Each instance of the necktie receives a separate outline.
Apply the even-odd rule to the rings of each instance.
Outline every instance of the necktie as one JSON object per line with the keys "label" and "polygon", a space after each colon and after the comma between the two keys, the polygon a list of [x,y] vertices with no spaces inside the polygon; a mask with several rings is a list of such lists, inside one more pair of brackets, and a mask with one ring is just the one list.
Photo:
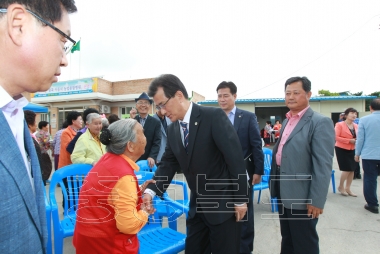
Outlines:
{"label": "necktie", "polygon": [[145,122],[146,118],[141,118],[140,120],[140,124],[144,127]]}
{"label": "necktie", "polygon": [[187,153],[188,151],[187,149],[188,145],[188,137],[189,131],[188,133],[187,123],[183,122],[180,122],[183,132],[184,142],[184,146]]}

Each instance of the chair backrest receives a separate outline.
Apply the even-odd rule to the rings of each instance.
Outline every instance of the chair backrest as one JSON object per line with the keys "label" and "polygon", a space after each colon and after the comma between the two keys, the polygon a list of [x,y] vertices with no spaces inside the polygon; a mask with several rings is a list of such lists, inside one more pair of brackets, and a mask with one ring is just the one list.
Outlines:
{"label": "chair backrest", "polygon": [[154,164],[153,168],[150,168],[147,160],[140,160],[135,163],[140,167],[139,171],[155,172],[157,168],[156,164],[155,166]]}
{"label": "chair backrest", "polygon": [[[78,206],[78,196],[82,185],[85,178],[91,169],[93,165],[85,164],[72,164],[61,168],[53,173],[53,175],[51,179],[49,193],[51,205],[56,205],[55,189],[58,184],[61,188],[64,201],[64,214],[70,213],[74,211],[74,209],[69,209]],[[67,179],[67,189],[63,182],[64,177]]]}
{"label": "chair backrest", "polygon": [[267,148],[263,148],[264,160],[264,175],[262,176],[262,180],[263,182],[267,182],[269,181],[269,177],[271,169],[272,157],[272,150]]}
{"label": "chair backrest", "polygon": [[135,172],[136,177],[138,181],[139,185],[143,184],[144,182],[153,178],[154,174],[153,172],[141,171],[137,171],[139,172]]}

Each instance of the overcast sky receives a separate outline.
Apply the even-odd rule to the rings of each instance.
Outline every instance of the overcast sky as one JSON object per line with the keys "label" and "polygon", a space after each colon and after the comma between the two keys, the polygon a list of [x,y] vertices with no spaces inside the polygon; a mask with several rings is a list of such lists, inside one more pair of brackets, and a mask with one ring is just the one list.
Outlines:
{"label": "overcast sky", "polygon": [[238,88],[238,98],[250,98],[283,97],[283,86],[286,79],[298,75],[306,76],[312,81],[312,89],[314,96],[321,89],[327,89],[334,92],[348,91],[369,93],[380,90],[380,0],[332,0],[238,1],[177,1],[85,0],[76,0],[78,13],[71,15],[72,37],[77,40],[81,37],[81,51],[71,54],[69,67],[63,69],[60,81],[96,76],[102,76],[108,80],[114,81],[155,77],[164,73],[170,73],[179,77],[190,92],[195,91],[203,95],[208,99],[216,99],[216,87],[223,80],[234,82]]}

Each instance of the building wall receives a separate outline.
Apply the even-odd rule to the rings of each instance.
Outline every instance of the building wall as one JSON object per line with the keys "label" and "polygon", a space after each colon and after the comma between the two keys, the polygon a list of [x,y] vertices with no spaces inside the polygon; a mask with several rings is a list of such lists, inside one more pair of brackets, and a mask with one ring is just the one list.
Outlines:
{"label": "building wall", "polygon": [[98,78],[98,92],[111,95],[113,94],[113,85],[111,81],[108,81],[101,78]]}
{"label": "building wall", "polygon": [[129,80],[125,81],[113,82],[113,95],[134,94],[140,94],[143,92],[147,92],[150,84],[153,80],[153,78],[148,78],[150,79]]}
{"label": "building wall", "polygon": [[333,101],[313,102],[313,105],[317,103],[319,108],[320,106],[320,110],[315,110],[326,116],[331,117],[331,113],[340,113],[344,112],[347,108],[352,107],[356,109],[359,113],[360,118],[365,111],[365,101],[363,100],[351,100],[349,101]]}
{"label": "building wall", "polygon": [[195,103],[202,101],[206,100],[205,99],[205,97],[204,96],[199,94],[199,93],[193,91],[192,93],[193,94],[188,96],[192,96],[191,101]]}

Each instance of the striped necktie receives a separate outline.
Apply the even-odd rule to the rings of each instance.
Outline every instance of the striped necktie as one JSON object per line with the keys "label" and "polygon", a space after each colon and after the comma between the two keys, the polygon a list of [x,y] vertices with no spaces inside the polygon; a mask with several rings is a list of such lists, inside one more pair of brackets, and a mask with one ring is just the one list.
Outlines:
{"label": "striped necktie", "polygon": [[187,148],[188,146],[188,139],[189,131],[188,133],[187,123],[185,122],[180,122],[181,128],[182,126],[184,142],[184,147],[186,151],[186,153],[188,152]]}
{"label": "striped necktie", "polygon": [[144,126],[146,119],[147,118],[140,118],[140,123],[144,128]]}

